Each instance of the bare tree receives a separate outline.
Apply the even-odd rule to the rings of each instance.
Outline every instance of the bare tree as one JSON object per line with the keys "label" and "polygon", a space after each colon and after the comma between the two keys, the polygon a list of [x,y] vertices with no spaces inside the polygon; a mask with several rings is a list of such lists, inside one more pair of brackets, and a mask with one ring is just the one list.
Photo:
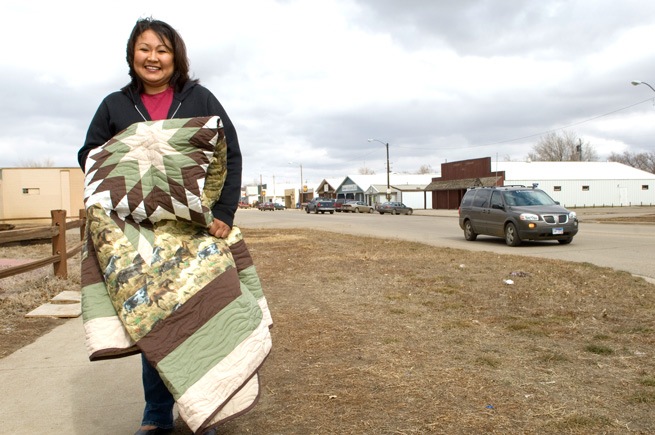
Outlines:
{"label": "bare tree", "polygon": [[643,153],[631,153],[626,151],[622,154],[612,152],[608,159],[610,161],[622,163],[647,172],[655,173],[655,152]]}
{"label": "bare tree", "polygon": [[598,161],[598,154],[588,142],[584,142],[578,138],[575,132],[567,131],[563,131],[559,134],[556,132],[551,132],[542,137],[533,147],[533,151],[528,154],[528,158],[534,161]]}
{"label": "bare tree", "polygon": [[44,160],[36,160],[30,159],[21,161],[21,165],[24,167],[29,168],[52,167],[56,166],[55,165],[55,161],[50,157],[46,157],[42,159]]}
{"label": "bare tree", "polygon": [[419,174],[429,174],[433,172],[431,165],[427,164],[423,164],[425,165],[421,165],[416,173]]}
{"label": "bare tree", "polygon": [[358,171],[360,175],[374,175],[375,173],[375,171],[365,166],[362,167],[358,169],[360,170]]}

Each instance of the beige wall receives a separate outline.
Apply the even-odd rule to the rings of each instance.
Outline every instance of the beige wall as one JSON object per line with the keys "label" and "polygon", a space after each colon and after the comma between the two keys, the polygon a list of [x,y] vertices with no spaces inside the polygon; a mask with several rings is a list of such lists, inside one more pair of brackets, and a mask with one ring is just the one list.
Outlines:
{"label": "beige wall", "polygon": [[67,217],[79,215],[78,211],[83,208],[83,196],[84,174],[79,167],[68,167],[66,168],[2,168],[2,182],[0,186],[0,218],[5,220],[32,218],[43,218],[50,220],[50,210],[62,209],[67,211]]}

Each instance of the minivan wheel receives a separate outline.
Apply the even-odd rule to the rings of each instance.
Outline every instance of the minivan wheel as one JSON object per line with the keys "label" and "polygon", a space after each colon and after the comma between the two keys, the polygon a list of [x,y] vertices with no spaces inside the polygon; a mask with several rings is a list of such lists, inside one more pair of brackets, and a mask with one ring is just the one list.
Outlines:
{"label": "minivan wheel", "polygon": [[505,228],[505,240],[507,245],[512,246],[516,246],[520,245],[521,241],[516,227],[513,223],[508,223]]}
{"label": "minivan wheel", "polygon": [[392,210],[392,215],[396,215],[397,214],[397,210],[395,209]]}
{"label": "minivan wheel", "polygon": [[466,220],[464,224],[464,231],[465,239],[468,241],[475,241],[477,237],[477,233],[474,232],[471,224],[470,220]]}

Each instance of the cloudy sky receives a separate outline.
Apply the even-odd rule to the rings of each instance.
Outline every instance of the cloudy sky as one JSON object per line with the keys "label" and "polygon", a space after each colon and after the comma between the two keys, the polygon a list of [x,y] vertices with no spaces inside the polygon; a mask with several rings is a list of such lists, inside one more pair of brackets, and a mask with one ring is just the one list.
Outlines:
{"label": "cloudy sky", "polygon": [[389,143],[392,172],[416,172],[423,164],[438,169],[442,162],[489,156],[501,160],[522,160],[545,132],[565,129],[591,144],[603,160],[613,151],[655,152],[655,93],[645,85],[631,87],[632,79],[655,84],[655,2],[595,0],[548,1],[538,0],[330,0],[166,1],[37,1],[1,3],[0,20],[4,54],[0,59],[0,167],[23,166],[31,162],[52,161],[57,166],[74,166],[91,118],[104,96],[128,83],[125,44],[136,19],[147,15],[171,23],[186,40],[193,74],[218,97],[237,127],[244,160],[244,184],[257,180],[295,183],[299,178],[299,165],[309,183],[356,173],[363,167],[385,174],[385,143]]}

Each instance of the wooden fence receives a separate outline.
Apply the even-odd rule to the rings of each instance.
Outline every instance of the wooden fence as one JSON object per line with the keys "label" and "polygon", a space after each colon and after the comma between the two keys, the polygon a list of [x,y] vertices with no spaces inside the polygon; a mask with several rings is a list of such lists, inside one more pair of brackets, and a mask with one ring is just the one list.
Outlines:
{"label": "wooden fence", "polygon": [[[55,275],[67,280],[67,260],[81,251],[83,246],[83,240],[85,228],[85,209],[80,209],[79,214],[80,218],[66,223],[66,210],[51,210],[52,226],[48,226],[11,230],[0,231],[0,244],[22,241],[50,238],[52,239],[52,256],[34,261],[21,265],[0,270],[0,279],[11,276],[23,273],[49,265],[53,264]],[[68,250],[66,243],[66,230],[80,227],[80,241]]]}

